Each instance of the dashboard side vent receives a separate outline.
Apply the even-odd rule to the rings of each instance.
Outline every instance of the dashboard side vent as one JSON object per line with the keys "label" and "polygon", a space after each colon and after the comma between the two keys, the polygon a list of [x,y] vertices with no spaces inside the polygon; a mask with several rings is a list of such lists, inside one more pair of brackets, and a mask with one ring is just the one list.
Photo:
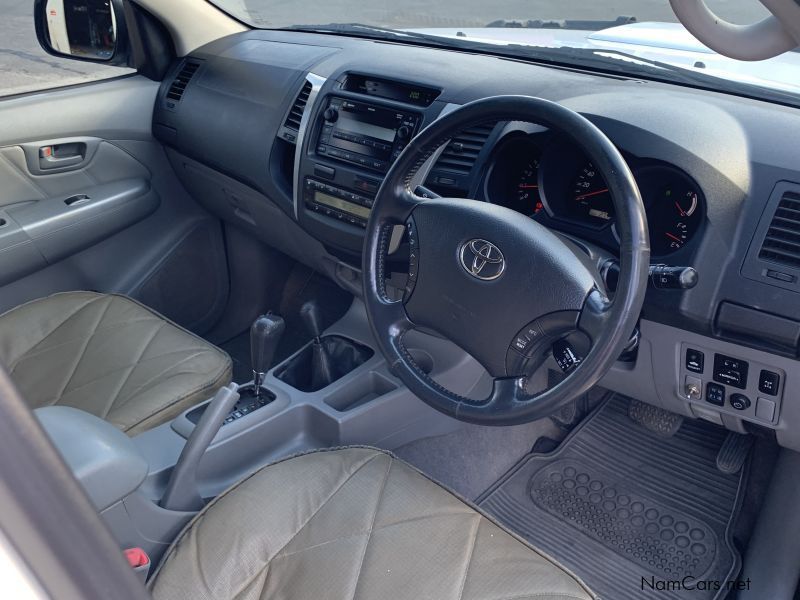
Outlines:
{"label": "dashboard side vent", "polygon": [[294,131],[299,131],[303,113],[312,89],[312,84],[306,80],[300,92],[294,102],[284,122],[284,127],[285,127]]}
{"label": "dashboard side vent", "polygon": [[758,255],[760,259],[791,266],[800,269],[800,193],[786,191],[781,197],[763,241]]}
{"label": "dashboard side vent", "polygon": [[435,169],[448,171],[462,175],[469,175],[469,174],[486,142],[494,128],[494,124],[474,126],[465,130],[451,140],[441,154],[435,165]]}
{"label": "dashboard side vent", "polygon": [[166,96],[167,100],[176,103],[180,101],[190,81],[200,67],[200,61],[185,60],[178,74],[173,81],[168,90]]}

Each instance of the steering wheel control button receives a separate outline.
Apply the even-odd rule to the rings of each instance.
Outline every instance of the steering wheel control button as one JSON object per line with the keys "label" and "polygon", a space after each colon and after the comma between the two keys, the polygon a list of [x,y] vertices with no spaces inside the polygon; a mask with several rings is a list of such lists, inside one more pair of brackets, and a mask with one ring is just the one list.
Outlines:
{"label": "steering wheel control button", "polygon": [[747,410],[751,406],[751,402],[748,397],[743,394],[735,393],[730,396],[729,402],[732,407],[738,411],[742,411]]}
{"label": "steering wheel control button", "polygon": [[776,403],[772,400],[759,397],[756,403],[756,412],[755,414],[756,418],[767,421],[771,423],[774,419],[775,415]]}
{"label": "steering wheel control button", "polygon": [[556,341],[553,345],[552,350],[553,356],[556,362],[563,372],[567,373],[579,364],[582,360],[575,352],[572,346],[565,340],[561,339]]}
{"label": "steering wheel control button", "polygon": [[780,375],[774,372],[766,370],[761,370],[759,378],[758,388],[761,393],[772,396],[777,396],[780,382]]}
{"label": "steering wheel control button", "polygon": [[687,347],[685,359],[685,368],[689,371],[702,374],[704,370],[704,353],[698,350]]}
{"label": "steering wheel control button", "polygon": [[714,383],[708,383],[706,387],[706,401],[717,406],[724,406],[726,394],[724,386]]}
{"label": "steering wheel control button", "polygon": [[512,347],[523,355],[526,354],[526,351],[531,342],[529,339],[524,336],[517,336],[512,344]]}
{"label": "steering wheel control button", "polygon": [[461,265],[468,274],[477,279],[484,281],[492,281],[499,278],[505,270],[506,264],[504,255],[496,245],[484,239],[472,239],[462,244],[459,254]]}
{"label": "steering wheel control button", "polygon": [[409,219],[406,224],[406,229],[409,245],[408,277],[404,294],[404,301],[408,301],[413,293],[418,278],[419,264],[419,246],[416,227],[413,219]]}
{"label": "steering wheel control button", "polygon": [[720,354],[714,354],[714,363],[713,378],[715,382],[726,384],[739,389],[746,389],[749,364],[745,361]]}

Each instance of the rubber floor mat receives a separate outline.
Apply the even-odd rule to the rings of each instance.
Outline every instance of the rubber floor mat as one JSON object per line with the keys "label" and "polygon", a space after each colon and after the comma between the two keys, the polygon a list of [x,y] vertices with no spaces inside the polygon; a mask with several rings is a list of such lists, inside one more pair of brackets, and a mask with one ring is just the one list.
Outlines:
{"label": "rubber floor mat", "polygon": [[607,600],[637,600],[641,598],[687,598],[705,600],[724,598],[740,567],[740,557],[732,542],[731,530],[736,516],[744,474],[726,475],[716,468],[716,455],[725,438],[726,430],[704,422],[687,419],[672,437],[658,435],[633,422],[628,416],[628,399],[613,395],[550,455],[529,455],[479,499],[479,505],[496,519],[577,574],[598,597]]}

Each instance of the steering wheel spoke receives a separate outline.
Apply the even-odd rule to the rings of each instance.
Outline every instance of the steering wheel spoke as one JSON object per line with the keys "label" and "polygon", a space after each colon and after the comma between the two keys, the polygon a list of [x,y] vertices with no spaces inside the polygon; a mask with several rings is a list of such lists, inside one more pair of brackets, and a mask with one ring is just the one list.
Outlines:
{"label": "steering wheel spoke", "polygon": [[382,214],[391,222],[397,224],[405,224],[417,206],[426,199],[417,195],[405,185],[399,185],[392,189],[385,199],[386,203],[383,207]]}
{"label": "steering wheel spoke", "polygon": [[577,328],[588,336],[593,344],[600,338],[601,334],[607,330],[611,322],[611,310],[612,302],[604,295],[599,290],[595,289],[588,295],[584,304],[579,314],[577,322]]}

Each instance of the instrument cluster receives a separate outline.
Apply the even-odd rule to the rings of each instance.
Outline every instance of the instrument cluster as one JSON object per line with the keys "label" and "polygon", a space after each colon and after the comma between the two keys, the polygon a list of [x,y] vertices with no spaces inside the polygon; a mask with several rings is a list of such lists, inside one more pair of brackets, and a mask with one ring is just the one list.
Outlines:
{"label": "instrument cluster", "polygon": [[[492,164],[486,181],[485,194],[488,201],[533,217],[550,227],[579,235],[605,246],[618,246],[619,240],[616,232],[614,205],[605,180],[589,159],[572,143],[546,133],[511,135],[501,141],[495,151]],[[703,223],[705,211],[705,201],[701,190],[694,180],[678,168],[665,163],[641,160],[626,156],[638,185],[647,212],[652,256],[659,258],[671,255],[691,245]]]}

